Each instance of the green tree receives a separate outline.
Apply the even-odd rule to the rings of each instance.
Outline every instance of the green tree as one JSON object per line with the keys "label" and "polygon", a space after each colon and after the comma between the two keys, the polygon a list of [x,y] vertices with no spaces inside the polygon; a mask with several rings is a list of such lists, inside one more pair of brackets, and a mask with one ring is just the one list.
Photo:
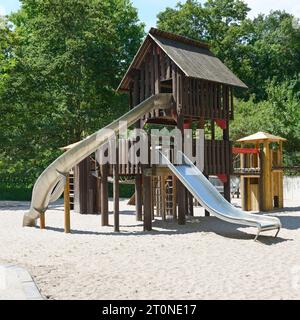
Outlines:
{"label": "green tree", "polygon": [[234,68],[237,73],[248,85],[250,89],[249,92],[255,94],[257,100],[265,99],[268,96],[267,89],[269,81],[273,81],[277,84],[284,82],[286,80],[293,79],[298,73],[300,69],[300,28],[295,28],[293,24],[294,17],[290,14],[280,11],[275,11],[267,15],[260,15],[252,21],[247,19],[241,26],[245,35],[243,40],[236,46],[237,55],[240,56],[241,63]]}
{"label": "green tree", "polygon": [[208,0],[202,5],[198,0],[190,0],[183,4],[178,3],[175,9],[169,8],[158,14],[158,27],[167,31],[178,33],[195,39],[208,41],[211,46],[211,50],[235,73],[249,86],[249,91],[237,92],[239,97],[248,97],[253,93],[256,100],[264,100],[267,96],[266,88],[269,80],[274,80],[278,83],[294,77],[300,71],[300,28],[295,28],[293,24],[294,17],[290,14],[279,11],[272,12],[268,15],[260,15],[252,20],[247,18],[247,14],[250,10],[244,2],[239,0]]}
{"label": "green tree", "polygon": [[209,42],[213,51],[223,60],[227,57],[229,48],[236,43],[240,37],[239,28],[241,22],[245,20],[250,10],[244,2],[240,0],[208,0],[202,5],[199,0],[188,0],[183,4],[179,2],[175,9],[171,8],[166,8],[166,10],[158,14],[158,22],[157,20],[158,27],[166,31],[174,32],[197,40],[203,40]]}
{"label": "green tree", "polygon": [[268,83],[267,90],[267,98],[266,100],[255,103],[253,98],[247,101],[240,100],[236,100],[236,104],[235,119],[231,126],[231,139],[235,141],[243,137],[259,131],[269,132],[287,139],[287,143],[284,143],[285,159],[285,163],[289,165],[299,165],[300,159],[300,96],[299,92],[300,86],[300,76],[296,76],[293,80],[277,84],[273,81]]}
{"label": "green tree", "polygon": [[57,148],[76,141],[102,127],[121,114],[128,108],[126,98],[117,94],[115,89],[138,47],[144,34],[143,25],[139,22],[136,10],[128,0],[23,0],[21,9],[9,18],[14,25],[13,31],[15,35],[14,52],[15,65],[12,69],[4,91],[1,95],[1,113],[7,129],[2,134],[7,137],[2,146],[6,165],[11,170],[37,175],[61,152]]}

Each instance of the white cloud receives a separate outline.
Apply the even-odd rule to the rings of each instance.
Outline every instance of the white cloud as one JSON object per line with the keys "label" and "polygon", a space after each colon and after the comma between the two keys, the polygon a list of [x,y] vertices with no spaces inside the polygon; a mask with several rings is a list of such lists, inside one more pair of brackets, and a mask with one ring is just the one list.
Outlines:
{"label": "white cloud", "polygon": [[285,10],[285,11],[294,15],[300,18],[300,7],[299,0],[244,0],[252,10],[249,13],[249,17],[253,18],[254,17],[258,15],[260,13],[268,14],[271,10]]}

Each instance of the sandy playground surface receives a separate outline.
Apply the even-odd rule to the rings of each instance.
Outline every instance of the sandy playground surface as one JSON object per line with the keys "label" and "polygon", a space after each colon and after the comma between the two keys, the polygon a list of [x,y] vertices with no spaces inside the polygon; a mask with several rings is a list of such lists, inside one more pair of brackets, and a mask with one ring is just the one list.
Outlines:
{"label": "sandy playground surface", "polygon": [[[49,299],[300,299],[300,204],[286,202],[286,209],[271,213],[279,218],[284,226],[277,239],[273,238],[275,231],[263,233],[258,242],[252,241],[256,233],[256,228],[235,226],[212,217],[204,217],[203,208],[196,208],[196,216],[184,226],[179,226],[174,222],[155,221],[153,225],[154,231],[146,233],[142,232],[142,224],[135,221],[134,207],[126,205],[127,200],[122,200],[120,207],[123,211],[120,216],[121,234],[113,234],[113,227],[100,227],[100,216],[71,214],[72,234],[63,234],[63,207],[61,202],[53,206],[46,214],[47,229],[22,228],[22,216],[29,206],[29,202],[0,202],[0,264],[17,264],[26,268],[31,272],[43,295]],[[113,224],[113,216],[110,214],[110,223]],[[112,201],[109,207],[112,211]]]}

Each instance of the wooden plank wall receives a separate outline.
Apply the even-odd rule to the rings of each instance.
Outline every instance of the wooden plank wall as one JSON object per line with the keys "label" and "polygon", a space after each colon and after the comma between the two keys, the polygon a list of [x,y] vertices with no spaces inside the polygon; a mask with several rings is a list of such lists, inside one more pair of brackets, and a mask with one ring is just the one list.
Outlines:
{"label": "wooden plank wall", "polygon": [[74,169],[74,210],[82,214],[95,214],[99,213],[98,210],[96,201],[97,197],[97,178],[90,174],[93,169],[94,164],[90,157],[87,158],[80,162]]}
{"label": "wooden plank wall", "polygon": [[[232,141],[218,140],[205,140],[204,149],[204,170],[205,174],[209,175],[226,174],[228,175],[233,173],[232,154],[231,156],[232,145]],[[196,141],[194,139],[193,144],[193,152],[195,156],[196,144],[195,146]]]}
{"label": "wooden plank wall", "polygon": [[183,90],[184,100],[183,110],[182,111],[185,117],[205,118],[206,120],[213,119],[221,119],[228,120],[233,118],[233,91],[231,87],[227,85],[209,82],[207,81],[185,77],[184,82]]}

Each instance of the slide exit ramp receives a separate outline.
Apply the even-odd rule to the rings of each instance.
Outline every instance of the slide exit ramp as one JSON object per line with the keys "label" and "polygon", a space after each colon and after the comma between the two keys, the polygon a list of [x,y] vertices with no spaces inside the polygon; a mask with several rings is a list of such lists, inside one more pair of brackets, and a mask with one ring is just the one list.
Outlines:
{"label": "slide exit ramp", "polygon": [[261,232],[271,230],[277,230],[275,237],[278,235],[281,227],[281,223],[279,219],[275,217],[253,214],[240,210],[227,201],[217,190],[194,164],[189,159],[186,155],[179,151],[179,156],[182,156],[182,164],[177,165],[173,165],[165,155],[160,150],[159,152],[162,159],[162,164],[167,165],[170,169],[183,184],[197,200],[201,205],[213,215],[222,220],[232,223],[240,225],[255,227],[259,230],[254,240],[256,240]]}
{"label": "slide exit ramp", "polygon": [[50,202],[54,201],[59,198],[63,191],[66,179],[66,176],[72,168],[95,151],[110,139],[114,137],[114,135],[118,133],[120,122],[127,122],[127,126],[131,126],[133,124],[144,115],[152,110],[157,108],[161,109],[170,108],[172,101],[172,94],[163,93],[161,94],[153,95],[107,126],[101,129],[78,143],[72,148],[63,154],[47,167],[37,180],[33,189],[30,210],[24,215],[23,222],[23,226],[34,226],[36,221],[40,216],[40,214],[46,211]]}

